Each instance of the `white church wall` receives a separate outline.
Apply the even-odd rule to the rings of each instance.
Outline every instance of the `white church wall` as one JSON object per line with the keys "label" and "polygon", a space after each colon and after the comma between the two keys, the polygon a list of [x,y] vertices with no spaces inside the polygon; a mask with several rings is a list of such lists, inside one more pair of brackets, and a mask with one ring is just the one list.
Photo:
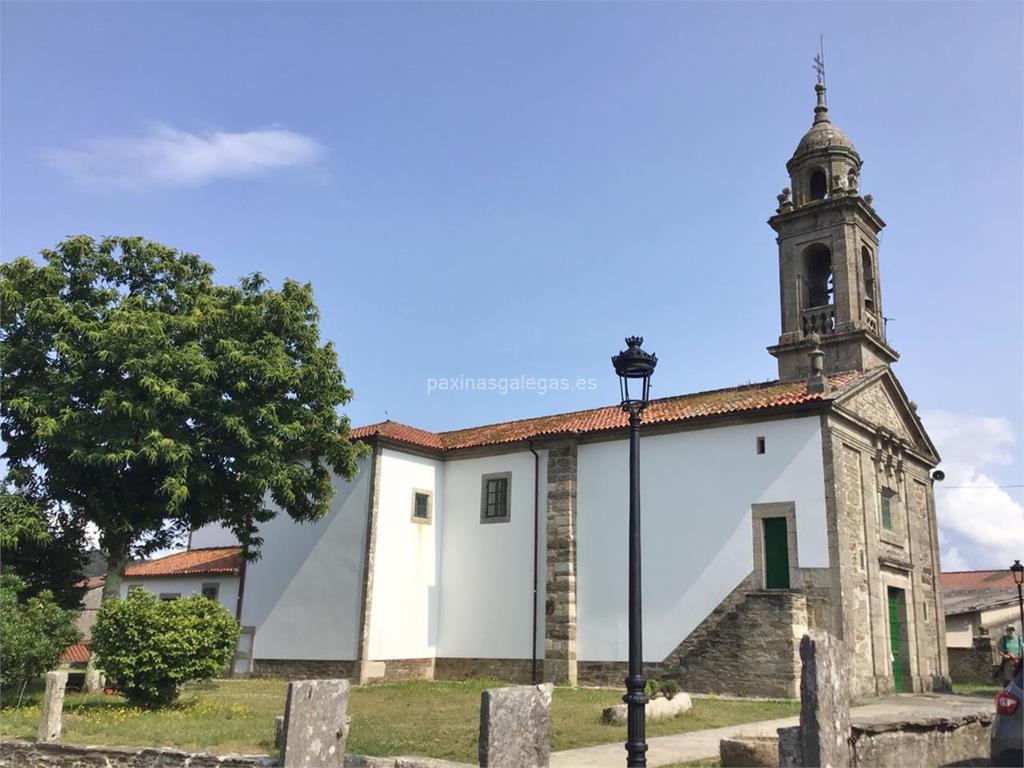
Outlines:
{"label": "white church wall", "polygon": [[255,627],[254,658],[270,659],[355,660],[357,656],[369,486],[369,462],[367,458],[360,461],[358,473],[352,483],[334,477],[334,493],[329,514],[315,523],[297,524],[284,511],[259,529],[264,540],[261,558],[247,566],[241,624]]}
{"label": "white church wall", "polygon": [[[430,658],[436,654],[439,614],[439,550],[444,507],[442,479],[443,467],[442,462],[384,448],[381,455],[380,485],[370,623],[369,658],[378,660]],[[412,520],[413,495],[415,490],[430,492],[432,499],[432,518],[429,524]]]}
{"label": "white church wall", "polygon": [[[644,646],[645,661],[661,661],[753,570],[751,504],[795,501],[799,566],[828,567],[828,550],[819,418],[805,417],[641,437]],[[581,444],[578,454],[578,575],[577,579],[578,659],[595,661],[621,661],[627,658],[627,615],[628,440]],[[757,436],[765,436],[765,454],[756,453]]]}
{"label": "white church wall", "polygon": [[[530,659],[533,612],[534,455],[528,450],[500,455],[445,462],[441,571],[440,628],[437,651],[438,657]],[[483,474],[511,472],[510,522],[481,523],[481,484]],[[544,617],[544,525],[546,490],[546,451],[539,451],[540,521],[538,607],[538,649],[543,659]]]}
{"label": "white church wall", "polygon": [[203,586],[207,584],[218,584],[218,602],[229,611],[232,616],[236,615],[238,593],[239,577],[225,574],[210,574],[206,575],[166,577],[123,577],[120,587],[120,594],[122,598],[127,596],[129,588],[139,586],[158,596],[163,595],[176,595],[181,598],[202,593]]}

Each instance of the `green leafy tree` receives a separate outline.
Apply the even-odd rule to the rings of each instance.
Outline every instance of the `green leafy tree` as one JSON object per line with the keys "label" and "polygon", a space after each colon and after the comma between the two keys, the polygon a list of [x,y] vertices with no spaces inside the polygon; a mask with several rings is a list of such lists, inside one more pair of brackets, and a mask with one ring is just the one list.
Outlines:
{"label": "green leafy tree", "polygon": [[92,648],[101,666],[120,692],[134,705],[151,708],[165,706],[175,700],[182,683],[211,678],[223,670],[231,658],[239,637],[239,626],[229,612],[217,602],[199,595],[177,600],[161,601],[144,589],[134,588],[125,600],[108,600],[101,605],[92,632]]}
{"label": "green leafy tree", "polygon": [[23,685],[57,666],[63,650],[80,639],[81,635],[76,624],[77,613],[63,609],[56,604],[51,593],[44,591],[32,597],[23,596],[24,584],[17,576],[6,574],[0,577],[0,651],[3,657],[0,666],[0,689],[6,692]]}
{"label": "green leafy tree", "polygon": [[9,488],[14,493],[31,488],[47,508],[69,509],[81,523],[94,523],[109,564],[104,597],[118,594],[121,568],[129,559],[178,542],[189,531],[214,522],[232,530],[251,558],[259,555],[258,526],[282,509],[297,521],[312,521],[326,513],[332,493],[331,471],[351,479],[362,447],[349,441],[349,421],[336,410],[351,399],[332,344],[321,344],[311,285],[288,280],[276,291],[257,273],[230,287],[213,282],[213,268],[197,256],[139,238],[75,236],[42,253],[41,265],[25,257],[0,266],[0,363],[4,396],[0,410]]}
{"label": "green leafy tree", "polygon": [[49,540],[50,534],[45,516],[39,506],[21,493],[12,493],[4,489],[0,489],[0,547],[11,550],[24,542],[44,544]]}
{"label": "green leafy tree", "polygon": [[86,531],[80,519],[66,511],[39,517],[45,537],[22,536],[16,540],[0,543],[0,571],[18,576],[24,583],[24,596],[29,597],[48,590],[59,606],[76,611],[81,609],[81,601],[86,590],[84,586],[85,572],[90,562],[90,554],[85,547]]}

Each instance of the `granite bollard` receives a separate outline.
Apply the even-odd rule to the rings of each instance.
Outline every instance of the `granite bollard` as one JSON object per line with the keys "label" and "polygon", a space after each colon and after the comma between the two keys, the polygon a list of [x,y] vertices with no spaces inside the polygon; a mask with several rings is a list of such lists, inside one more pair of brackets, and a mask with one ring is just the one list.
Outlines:
{"label": "granite bollard", "polygon": [[345,747],[347,735],[347,701],[350,683],[346,680],[311,680],[289,682],[284,720],[282,754],[282,765],[286,768],[343,768],[345,759]]}
{"label": "granite bollard", "polygon": [[545,768],[549,765],[550,747],[549,739],[550,723],[550,708],[553,690],[551,683],[532,686],[519,686],[484,690],[481,697],[479,748],[479,763],[482,768]]}
{"label": "granite bollard", "polygon": [[37,734],[38,742],[51,742],[56,741],[60,738],[62,730],[62,715],[63,705],[68,676],[67,671],[52,671],[45,674],[45,689],[41,707],[41,715]]}

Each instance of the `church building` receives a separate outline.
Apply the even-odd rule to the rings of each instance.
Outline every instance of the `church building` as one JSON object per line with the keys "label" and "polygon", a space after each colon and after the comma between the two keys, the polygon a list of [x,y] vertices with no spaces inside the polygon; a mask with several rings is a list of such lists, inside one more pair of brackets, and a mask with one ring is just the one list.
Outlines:
{"label": "church building", "polygon": [[[786,165],[790,179],[769,222],[778,242],[781,335],[768,350],[778,362],[778,381],[655,399],[644,413],[641,441],[645,668],[648,677],[677,680],[686,691],[789,697],[799,696],[799,638],[810,629],[831,633],[846,642],[853,694],[944,689],[948,672],[932,471],[940,459],[891,366],[899,357],[886,340],[878,237],[885,223],[860,188],[861,159],[850,140],[832,122],[820,82],[813,121]],[[262,558],[241,568],[237,600],[245,643],[234,664],[237,674],[348,677],[359,679],[498,677],[510,681],[621,685],[627,667],[627,416],[617,405],[438,433],[388,421],[353,430],[373,448],[351,483],[338,478],[331,512],[316,524],[295,524],[284,513],[261,527]],[[204,529],[192,535],[192,549],[224,545],[224,532]]]}

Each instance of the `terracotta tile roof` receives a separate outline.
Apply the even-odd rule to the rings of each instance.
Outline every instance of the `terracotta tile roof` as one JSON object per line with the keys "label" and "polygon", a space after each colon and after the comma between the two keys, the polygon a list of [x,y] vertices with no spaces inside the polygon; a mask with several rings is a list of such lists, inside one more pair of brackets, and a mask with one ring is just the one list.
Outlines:
{"label": "terracotta tile roof", "polygon": [[[352,430],[352,438],[359,439],[381,437],[407,444],[441,451],[513,443],[540,437],[577,433],[592,433],[625,428],[628,424],[628,418],[618,405],[437,433],[414,428],[390,420]],[[831,394],[809,393],[804,382],[770,382],[652,400],[644,415],[644,424],[682,422],[703,417],[769,410],[831,398],[864,376],[860,372],[838,374],[830,377]]]}
{"label": "terracotta tile roof", "polygon": [[1000,570],[970,571],[942,572],[941,577],[942,586],[944,590],[977,590],[997,588],[1001,589],[1005,588],[1014,589],[1015,585],[1012,574],[1007,568]]}
{"label": "terracotta tile roof", "polygon": [[60,661],[66,663],[88,663],[91,657],[90,645],[86,643],[76,643],[65,648],[60,657]]}
{"label": "terracotta tile roof", "polygon": [[142,577],[209,574],[224,574],[239,575],[242,563],[241,547],[217,547],[189,550],[171,554],[157,559],[141,561],[127,565],[122,572],[125,577]]}

